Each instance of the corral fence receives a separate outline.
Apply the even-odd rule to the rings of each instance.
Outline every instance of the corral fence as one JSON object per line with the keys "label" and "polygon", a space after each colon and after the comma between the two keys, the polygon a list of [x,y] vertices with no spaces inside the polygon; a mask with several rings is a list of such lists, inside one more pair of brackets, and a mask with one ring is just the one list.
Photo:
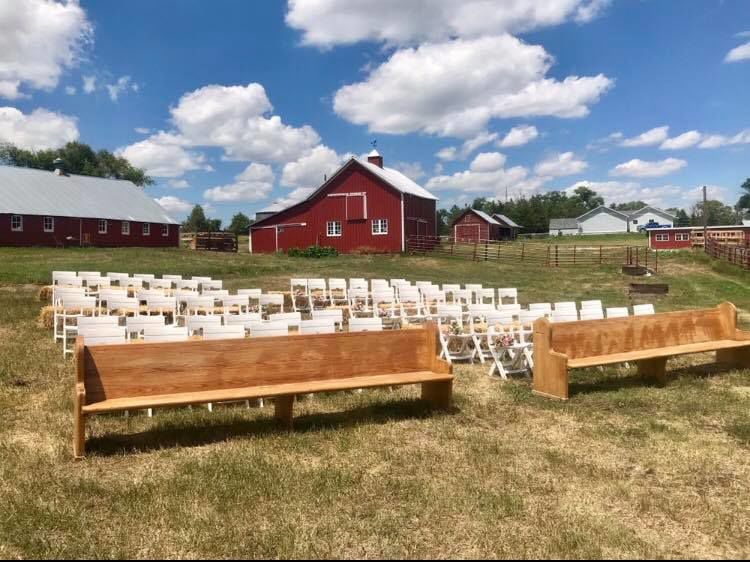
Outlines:
{"label": "corral fence", "polygon": [[238,236],[231,232],[199,232],[194,235],[189,248],[196,250],[204,250],[224,252],[238,252]]}
{"label": "corral fence", "polygon": [[746,240],[739,243],[731,243],[723,242],[709,238],[706,242],[705,247],[705,252],[710,256],[715,259],[726,261],[744,268],[750,270],[750,241]]}
{"label": "corral fence", "polygon": [[644,267],[653,271],[658,271],[658,253],[645,246],[586,244],[551,244],[481,240],[476,242],[457,240],[452,237],[410,236],[407,241],[407,249],[410,253],[449,256],[475,261],[498,261],[512,263],[524,263],[549,267],[593,266],[608,265]]}

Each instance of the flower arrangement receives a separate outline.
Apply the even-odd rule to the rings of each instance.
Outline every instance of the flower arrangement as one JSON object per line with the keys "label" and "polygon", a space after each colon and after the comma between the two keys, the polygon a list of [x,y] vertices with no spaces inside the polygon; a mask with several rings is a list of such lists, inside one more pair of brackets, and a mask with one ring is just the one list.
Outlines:
{"label": "flower arrangement", "polygon": [[513,346],[515,343],[515,339],[512,334],[503,334],[496,339],[495,342],[496,347],[501,348],[507,348]]}

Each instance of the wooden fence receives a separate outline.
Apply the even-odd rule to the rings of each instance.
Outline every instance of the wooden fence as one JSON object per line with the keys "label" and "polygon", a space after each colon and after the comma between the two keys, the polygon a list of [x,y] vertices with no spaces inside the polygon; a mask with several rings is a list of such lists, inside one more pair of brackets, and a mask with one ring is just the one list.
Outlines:
{"label": "wooden fence", "polygon": [[740,243],[733,244],[719,241],[709,238],[705,245],[705,252],[714,259],[719,259],[737,265],[746,269],[750,270],[750,241],[746,240]]}
{"label": "wooden fence", "polygon": [[581,244],[550,244],[491,241],[467,242],[457,241],[451,237],[412,236],[407,241],[407,250],[412,253],[449,256],[476,261],[496,261],[555,267],[615,265],[643,266],[654,271],[658,271],[658,253],[645,246]]}
{"label": "wooden fence", "polygon": [[193,237],[190,248],[194,250],[205,250],[225,252],[238,252],[238,238],[236,234],[229,232],[207,232],[205,233],[196,233]]}

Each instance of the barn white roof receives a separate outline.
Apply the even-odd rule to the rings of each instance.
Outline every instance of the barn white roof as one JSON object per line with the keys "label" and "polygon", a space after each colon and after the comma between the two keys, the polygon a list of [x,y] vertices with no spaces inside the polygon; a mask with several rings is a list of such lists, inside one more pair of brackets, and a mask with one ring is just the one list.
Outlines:
{"label": "barn white roof", "polygon": [[403,174],[395,169],[386,167],[382,168],[364,160],[356,159],[359,164],[380,177],[393,187],[399,191],[427,199],[437,200],[438,198]]}
{"label": "barn white roof", "polygon": [[140,222],[176,224],[175,220],[170,217],[158,203],[130,181],[109,179],[77,175],[58,175],[48,171],[10,166],[0,166],[0,214],[11,214],[95,218]]}

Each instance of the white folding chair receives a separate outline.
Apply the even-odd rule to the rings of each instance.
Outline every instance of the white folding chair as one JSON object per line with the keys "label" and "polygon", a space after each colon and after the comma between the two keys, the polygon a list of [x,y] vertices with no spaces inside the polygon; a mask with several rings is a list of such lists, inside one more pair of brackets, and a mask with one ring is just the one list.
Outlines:
{"label": "white folding chair", "polygon": [[88,295],[98,296],[98,293],[103,289],[109,289],[111,286],[111,282],[109,278],[104,276],[96,276],[90,275],[85,278],[86,286],[86,290]]}
{"label": "white folding chair", "polygon": [[176,297],[160,296],[148,296],[146,300],[146,308],[147,314],[155,313],[161,316],[170,315],[174,317],[176,314]]}
{"label": "white folding chair", "polygon": [[393,289],[389,287],[386,289],[382,289],[372,292],[372,304],[373,316],[382,317],[387,317],[392,318],[397,316],[397,305]]}
{"label": "white folding chair", "polygon": [[54,321],[57,328],[54,336],[58,339],[62,339],[63,343],[63,356],[72,351],[67,349],[67,344],[69,337],[77,332],[77,320],[82,317],[87,316],[95,316],[96,310],[96,298],[87,296],[83,297],[76,295],[63,296],[56,307],[56,311]]}
{"label": "white folding chair", "polygon": [[333,319],[327,318],[319,319],[302,320],[299,328],[300,334],[332,334],[336,332],[336,327]]}
{"label": "white folding chair", "polygon": [[544,316],[550,316],[552,311],[551,303],[530,303],[527,310],[534,311]]}
{"label": "white folding chair", "polygon": [[496,371],[502,379],[507,379],[509,374],[522,373],[528,373],[533,366],[532,343],[526,340],[527,333],[521,326],[492,324],[488,326],[486,337],[486,343],[492,362],[488,375],[493,376]]}
{"label": "white folding chair", "polygon": [[655,314],[655,309],[653,304],[641,304],[637,305],[633,305],[633,315],[635,316],[648,315]]}
{"label": "white folding chair", "polygon": [[604,311],[600,308],[591,307],[587,308],[582,308],[580,311],[580,320],[599,320],[604,319]]}
{"label": "white folding chair", "polygon": [[383,331],[383,323],[381,318],[377,317],[368,318],[364,317],[359,318],[355,317],[349,320],[348,328],[350,332],[377,331]]}
{"label": "white folding chair", "polygon": [[185,315],[196,315],[202,313],[205,315],[213,315],[215,311],[215,299],[211,296],[205,296],[192,296],[185,299],[186,304],[185,311]]}
{"label": "white folding chair", "polygon": [[574,310],[566,309],[559,310],[555,309],[552,313],[550,317],[550,321],[554,323],[567,322],[573,322],[579,320],[578,312]]}
{"label": "white folding chair", "polygon": [[400,285],[403,284],[409,284],[407,283],[409,282],[404,279],[390,279],[389,282],[390,286],[395,289]]}
{"label": "white folding chair", "polygon": [[509,304],[518,304],[518,292],[517,288],[498,288],[497,291],[498,299],[497,301],[498,305]]}
{"label": "white folding chair", "polygon": [[355,287],[356,288],[351,288],[347,291],[349,311],[350,316],[353,316],[365,314],[370,314],[371,310],[369,306],[369,292],[367,288]]}
{"label": "white folding chair", "polygon": [[217,315],[190,315],[185,318],[187,329],[189,335],[200,335],[203,333],[203,329],[207,326],[221,326],[221,316]]}
{"label": "white folding chair", "polygon": [[52,276],[52,283],[53,285],[57,284],[58,278],[77,278],[77,272],[72,271],[55,270],[51,272]]}
{"label": "white folding chair", "polygon": [[480,304],[491,304],[494,308],[495,304],[495,290],[492,288],[483,288],[476,292],[478,298],[477,303]]}
{"label": "white folding chair", "polygon": [[581,302],[581,310],[588,309],[598,309],[603,310],[602,301],[600,300],[585,300]]}
{"label": "white folding chair", "polygon": [[472,298],[470,303],[480,304],[479,299],[479,291],[481,291],[483,287],[482,284],[465,284],[465,289],[471,292]]}
{"label": "white folding chair", "polygon": [[143,329],[143,340],[148,343],[161,342],[169,342],[186,341],[189,339],[188,332],[186,327],[172,326],[154,326],[146,325]]}
{"label": "white folding chair", "polygon": [[561,312],[577,311],[577,307],[576,302],[572,301],[563,301],[554,303],[554,311]]}
{"label": "white folding chair", "polygon": [[149,288],[153,290],[153,289],[162,290],[166,292],[171,291],[173,284],[173,280],[163,279],[154,279],[149,282]]}
{"label": "white folding chair", "polygon": [[436,286],[429,286],[420,290],[423,300],[423,305],[424,313],[429,316],[436,311],[438,306],[447,304],[445,292]]}
{"label": "white folding chair", "polygon": [[399,290],[399,301],[400,317],[408,322],[421,323],[426,317],[423,307],[423,300],[420,292],[417,287],[403,286]]}
{"label": "white folding chair", "polygon": [[620,318],[629,316],[629,311],[627,307],[611,307],[606,309],[606,318]]}
{"label": "white folding chair", "polygon": [[312,309],[312,319],[327,319],[332,320],[339,330],[343,329],[343,310],[341,309],[329,308],[331,309]]}
{"label": "white folding chair", "polygon": [[96,279],[101,277],[101,273],[93,271],[80,271],[77,276],[83,280],[84,286],[88,287],[88,280],[92,278]]}
{"label": "white folding chair", "polygon": [[331,305],[340,305],[344,304],[348,305],[348,290],[346,280],[342,278],[328,278],[328,298]]}
{"label": "white folding chair", "polygon": [[327,285],[325,279],[319,278],[309,279],[307,281],[308,297],[311,309],[312,310],[326,308],[328,297]]}
{"label": "white folding chair", "polygon": [[85,345],[90,347],[99,345],[126,344],[126,336],[125,327],[120,326],[98,325],[90,326],[79,326],[78,335],[83,337]]}
{"label": "white folding chair", "polygon": [[300,325],[302,320],[301,312],[282,312],[280,313],[273,313],[268,316],[269,321],[274,322],[282,321],[286,323],[288,327],[294,327],[299,330]]}
{"label": "white folding chair", "polygon": [[204,340],[235,339],[243,339],[245,336],[245,326],[238,324],[234,324],[230,325],[204,325],[202,328],[202,336]]}
{"label": "white folding chair", "polygon": [[244,330],[249,331],[251,324],[263,321],[260,313],[256,312],[249,312],[251,313],[231,314],[224,315],[224,325],[242,325]]}
{"label": "white folding chair", "polygon": [[137,315],[139,316],[127,317],[126,320],[127,339],[141,339],[146,326],[157,327],[165,327],[165,318],[162,316],[149,316]]}
{"label": "white folding chair", "polygon": [[192,275],[191,280],[196,281],[199,285],[203,283],[208,283],[212,281],[212,277],[200,276],[193,276]]}
{"label": "white folding chair", "polygon": [[511,313],[515,317],[519,317],[521,312],[522,308],[520,304],[499,304],[497,307],[498,311],[502,312]]}
{"label": "white folding chair", "polygon": [[116,283],[118,287],[124,288],[127,286],[125,282],[126,282],[130,275],[126,273],[110,272],[106,272],[106,276],[110,279],[111,283]]}
{"label": "white folding chair", "polygon": [[290,292],[292,303],[292,311],[306,311],[310,309],[310,302],[308,290],[308,283],[306,278],[292,278],[290,281]]}
{"label": "white folding chair", "polygon": [[[201,293],[202,292],[223,290],[223,282],[220,280],[215,280],[207,279],[205,280],[199,280],[200,288]],[[199,278],[193,277],[193,280],[197,280]]]}
{"label": "white folding chair", "polygon": [[349,284],[348,289],[363,289],[367,291],[369,290],[368,283],[366,279],[362,278],[349,278]]}
{"label": "white folding chair", "polygon": [[138,290],[143,289],[144,283],[144,279],[138,278],[129,277],[127,278],[119,278],[119,286],[129,290],[132,289],[137,291]]}
{"label": "white folding chair", "polygon": [[261,294],[258,300],[259,304],[259,309],[261,313],[267,315],[277,308],[279,312],[284,312],[284,295],[282,294],[270,293],[272,294]]}
{"label": "white folding chair", "polygon": [[237,295],[246,296],[249,298],[249,306],[248,310],[251,312],[260,312],[260,298],[262,294],[262,289],[237,289]]}
{"label": "white folding chair", "polygon": [[193,291],[197,293],[199,288],[199,282],[196,280],[188,280],[182,279],[184,280],[176,280],[174,283],[176,289],[184,291]]}
{"label": "white folding chair", "polygon": [[251,337],[262,337],[285,336],[289,336],[289,327],[286,321],[263,321],[250,324],[249,329]]}
{"label": "white folding chair", "polygon": [[370,279],[370,291],[373,292],[387,291],[392,290],[391,286],[390,286],[389,282],[384,279]]}
{"label": "white folding chair", "polygon": [[442,284],[442,290],[444,293],[446,298],[446,302],[450,304],[454,304],[456,300],[455,295],[456,292],[462,290],[459,284]]}
{"label": "white folding chair", "polygon": [[181,275],[162,274],[162,279],[166,280],[170,280],[174,282],[183,280]]}
{"label": "white folding chair", "polygon": [[236,311],[238,315],[249,312],[249,297],[246,295],[231,295],[227,296],[221,297],[221,301],[223,309],[223,313],[226,315],[230,314]]}
{"label": "white folding chair", "polygon": [[463,309],[461,305],[453,304],[451,305],[440,305],[433,317],[437,320],[441,350],[440,357],[450,363],[454,361],[472,360],[476,353],[472,346],[473,340],[471,333],[464,331],[463,314]]}
{"label": "white folding chair", "polygon": [[134,274],[133,273],[132,278],[141,280],[142,284],[148,284],[150,288],[150,282],[154,280],[155,279],[155,275],[151,274]]}

